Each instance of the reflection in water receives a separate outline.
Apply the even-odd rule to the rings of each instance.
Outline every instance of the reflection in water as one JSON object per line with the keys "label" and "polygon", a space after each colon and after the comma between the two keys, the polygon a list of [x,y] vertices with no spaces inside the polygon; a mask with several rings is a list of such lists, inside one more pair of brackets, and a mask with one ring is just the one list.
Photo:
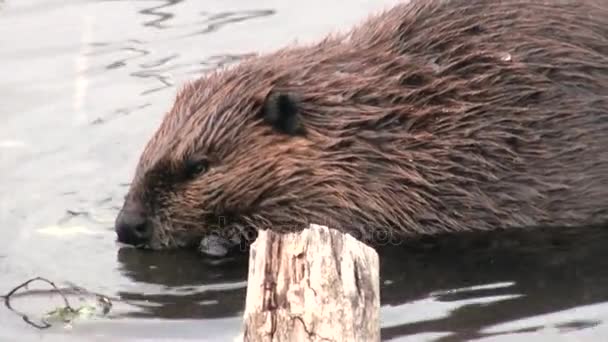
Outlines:
{"label": "reflection in water", "polygon": [[141,67],[145,68],[149,68],[158,67],[163,65],[166,64],[172,60],[176,59],[178,57],[177,53],[172,55],[160,58],[157,60],[146,63],[141,64]]}
{"label": "reflection in water", "polygon": [[[405,246],[395,246],[379,250],[381,265],[382,336],[384,340],[398,337],[430,333],[449,333],[436,341],[467,341],[499,334],[535,331],[546,327],[542,325],[526,323],[531,317],[572,308],[578,306],[608,301],[608,252],[605,247],[608,236],[608,230],[597,229],[583,235],[577,234],[549,238],[542,233],[520,233],[508,232],[477,234],[465,237],[446,237],[414,241]],[[122,248],[118,255],[122,273],[136,283],[162,285],[155,294],[150,291],[120,292],[120,298],[139,307],[143,311],[127,314],[132,317],[157,317],[169,319],[227,317],[239,317],[244,309],[247,268],[246,255],[239,255],[218,265],[206,263],[204,258],[189,252],[159,253],[141,251],[131,248]],[[598,320],[578,318],[557,323],[554,327],[563,330],[575,330],[597,326]],[[523,319],[519,327],[502,332],[489,332],[483,331],[496,325]],[[415,305],[420,301],[430,303],[437,308],[435,314],[429,311],[429,304]]]}
{"label": "reflection in water", "polygon": [[163,84],[157,87],[145,90],[139,94],[144,95],[174,87],[173,86],[173,82],[170,74],[166,73],[159,69],[154,70],[144,70],[131,73],[131,76],[147,79],[145,78],[152,78]]}
{"label": "reflection in water", "polygon": [[145,104],[129,107],[115,109],[112,114],[107,114],[109,115],[104,116],[104,118],[97,118],[90,123],[94,125],[95,125],[104,123],[110,120],[112,120],[120,116],[128,115],[136,111],[147,108],[148,107],[152,104],[148,102],[144,103]]}
{"label": "reflection in water", "polygon": [[246,58],[252,57],[256,54],[252,53],[244,53],[240,54],[234,54],[212,55],[198,63],[204,67],[192,72],[196,74],[201,74],[236,63]]}
{"label": "reflection in water", "polygon": [[[125,66],[127,61],[129,60],[148,55],[149,51],[132,47],[128,47],[122,48],[122,50],[136,53],[136,55],[131,57],[127,57],[115,61],[106,66],[106,69],[110,70],[111,69],[117,69]],[[174,59],[174,56],[169,57]]]}
{"label": "reflection in water", "polygon": [[161,85],[157,87],[147,89],[142,91],[140,95],[145,95],[164,90],[169,88],[173,88],[174,84],[172,75],[178,70],[183,69],[192,69],[195,64],[203,65],[203,68],[196,68],[185,73],[196,77],[213,70],[239,61],[244,58],[251,56],[252,54],[246,53],[241,54],[231,54],[210,56],[197,63],[179,63],[164,66],[176,56],[163,58],[149,64],[140,64],[139,66],[142,70],[132,72],[131,76],[144,79],[151,78],[158,81]]}
{"label": "reflection in water", "polygon": [[[129,66],[132,71],[128,74],[136,78],[157,80],[153,86],[141,91],[139,95],[146,95],[175,87],[173,77],[180,71],[184,74],[196,77],[213,70],[239,61],[253,55],[253,53],[239,53],[211,55],[198,61],[176,62],[181,58],[179,54],[173,53],[163,56],[153,56],[146,46],[150,43],[139,40],[128,40],[120,42],[97,42],[90,45],[95,49],[87,55],[93,56],[116,55],[103,69],[114,70]],[[149,105],[145,103],[133,107],[140,109]],[[107,121],[106,117],[98,119],[95,123]],[[138,64],[128,65],[134,62]]]}
{"label": "reflection in water", "polygon": [[141,311],[125,314],[131,317],[150,317],[170,319],[193,318],[204,319],[239,316],[245,302],[247,268],[246,255],[238,255],[231,259],[219,260],[215,263],[192,252],[184,251],[158,253],[139,250],[130,247],[120,248],[117,256],[121,273],[136,283],[150,285],[158,291],[117,292],[120,298],[141,309]]}
{"label": "reflection in water", "polygon": [[149,27],[154,27],[160,29],[166,28],[165,23],[169,20],[174,17],[174,14],[168,11],[160,11],[161,9],[165,10],[170,7],[176,5],[184,0],[160,0],[165,3],[160,5],[143,9],[139,13],[149,16],[157,17],[153,20],[147,21],[142,25]]}
{"label": "reflection in water", "polygon": [[[93,51],[88,51],[85,56],[101,58],[112,58],[103,67],[103,71],[117,71],[124,68],[128,68],[127,74],[133,77],[153,82],[146,82],[147,87],[141,90],[139,95],[144,96],[174,88],[176,78],[185,77],[198,77],[212,70],[226,66],[253,55],[253,53],[216,53],[190,60],[172,50],[167,51],[154,49],[150,46],[158,43],[158,39],[151,41],[139,39],[127,39],[122,41],[108,42],[96,42],[85,44]],[[203,26],[193,33],[182,36],[182,38],[216,31],[225,26],[275,14],[273,9],[253,9],[251,10],[218,12],[216,13],[204,12],[200,14],[205,18],[194,26]],[[154,20],[146,22],[142,25],[160,28],[169,28],[165,23],[175,16],[169,9],[184,0],[164,0],[163,4],[143,9],[140,13],[158,17]],[[91,121],[94,125],[104,123],[116,117],[118,110]],[[146,107],[150,104],[146,102],[129,107],[138,110]],[[175,41],[181,38],[173,37],[168,41]],[[134,110],[118,111],[128,114]]]}
{"label": "reflection in water", "polygon": [[201,13],[205,18],[201,23],[204,27],[203,29],[193,33],[193,35],[200,34],[207,34],[218,30],[225,25],[246,21],[251,19],[274,15],[275,14],[274,10],[269,9],[267,10],[253,10],[233,11],[229,11],[212,14],[205,12]]}
{"label": "reflection in water", "polygon": [[[526,325],[526,319],[536,316],[590,304],[608,302],[608,251],[605,247],[608,240],[608,229],[591,228],[583,234],[567,233],[549,237],[545,232],[500,232],[474,235],[470,237],[450,237],[436,241],[426,249],[410,245],[406,254],[400,247],[392,247],[381,252],[381,274],[384,283],[381,287],[382,304],[393,312],[415,318],[415,323],[405,320],[382,328],[383,338],[440,332],[451,333],[436,341],[468,341],[497,334],[535,331],[546,327],[542,325]],[[412,316],[407,304],[422,299],[431,299],[436,305],[445,304],[450,310],[428,319],[419,320],[424,312]],[[581,329],[596,326],[598,320],[576,320],[559,323],[556,328]],[[493,326],[523,319],[518,328],[499,333],[483,332]],[[475,287],[479,285],[507,283],[503,286]],[[424,311],[424,306],[413,306],[420,310]]]}
{"label": "reflection in water", "polygon": [[144,57],[150,54],[151,52],[139,46],[145,45],[145,42],[138,40],[127,40],[123,42],[96,42],[89,44],[97,50],[94,51],[87,54],[91,56],[100,56],[106,54],[112,54],[118,52],[127,52],[130,54],[134,53],[134,56],[120,58],[112,62],[104,68],[108,70],[117,69],[126,66],[128,61]]}

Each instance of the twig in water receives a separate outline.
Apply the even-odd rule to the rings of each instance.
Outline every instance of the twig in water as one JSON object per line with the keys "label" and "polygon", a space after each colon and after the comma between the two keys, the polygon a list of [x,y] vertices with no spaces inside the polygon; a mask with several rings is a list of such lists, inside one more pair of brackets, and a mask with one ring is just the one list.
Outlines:
{"label": "twig in water", "polygon": [[[59,294],[63,300],[64,306],[47,313],[46,317],[58,317],[64,321],[69,322],[80,314],[81,315],[89,311],[90,307],[85,306],[75,309],[71,306],[65,294],[56,286],[54,282],[42,277],[35,277],[24,282],[13,289],[7,294],[0,297],[4,299],[5,306],[11,311],[18,315],[28,324],[39,329],[45,329],[53,326],[45,318],[41,318],[42,324],[34,322],[25,314],[24,314],[12,307],[11,302],[11,298],[19,289],[26,288],[31,283],[35,281],[41,281],[50,284],[55,292]],[[98,303],[102,308],[102,314],[106,315],[109,311],[112,305],[112,303],[108,297],[95,293]],[[89,292],[77,286],[73,286],[74,290],[80,293]]]}
{"label": "twig in water", "polygon": [[9,293],[4,296],[4,302],[6,307],[13,312],[20,316],[27,323],[39,329],[45,329],[53,326],[46,321],[47,320],[42,319],[43,326],[32,321],[27,315],[20,312],[12,307],[10,302],[11,296],[19,290],[26,287],[31,283],[35,281],[40,281],[45,282],[51,285],[54,289],[62,298],[64,302],[65,306],[65,310],[73,314],[76,311],[71,307],[67,298],[57,286],[51,281],[45,278],[41,277],[36,277],[26,281],[23,283],[12,289]]}

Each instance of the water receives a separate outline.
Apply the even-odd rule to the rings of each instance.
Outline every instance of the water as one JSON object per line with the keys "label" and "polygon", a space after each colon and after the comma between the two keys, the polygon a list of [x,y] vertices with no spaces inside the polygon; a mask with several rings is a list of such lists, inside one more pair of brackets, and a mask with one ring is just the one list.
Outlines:
{"label": "water", "polygon": [[[5,293],[26,279],[40,275],[63,285],[68,282],[111,297],[115,304],[106,318],[77,322],[69,329],[60,325],[37,331],[7,309],[0,306],[0,341],[91,341],[112,339],[117,341],[188,340],[228,341],[239,335],[245,294],[246,262],[240,258],[217,265],[190,253],[147,253],[116,245],[112,225],[141,149],[169,106],[179,83],[253,52],[267,51],[295,41],[312,41],[333,30],[345,29],[370,13],[397,1],[315,1],[305,4],[276,1],[92,0],[0,0],[0,232],[0,293]],[[382,253],[382,338],[404,341],[502,341],[523,340],[554,341],[603,341],[608,339],[608,258],[605,240],[592,235],[550,243],[505,243],[512,240],[502,236],[466,244],[448,242],[426,248],[399,248]],[[50,310],[53,297],[43,292],[14,298],[14,305],[31,314]],[[487,245],[492,241],[506,242],[499,246]],[[49,289],[38,285],[31,289]]]}

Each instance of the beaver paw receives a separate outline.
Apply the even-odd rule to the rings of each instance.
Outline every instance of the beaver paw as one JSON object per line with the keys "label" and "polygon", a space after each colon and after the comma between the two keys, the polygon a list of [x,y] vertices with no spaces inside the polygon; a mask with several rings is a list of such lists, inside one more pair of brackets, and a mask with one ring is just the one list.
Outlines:
{"label": "beaver paw", "polygon": [[232,248],[239,244],[240,241],[234,241],[234,239],[228,239],[215,235],[209,235],[211,236],[204,237],[201,241],[198,249],[200,253],[207,256],[219,258],[227,256]]}

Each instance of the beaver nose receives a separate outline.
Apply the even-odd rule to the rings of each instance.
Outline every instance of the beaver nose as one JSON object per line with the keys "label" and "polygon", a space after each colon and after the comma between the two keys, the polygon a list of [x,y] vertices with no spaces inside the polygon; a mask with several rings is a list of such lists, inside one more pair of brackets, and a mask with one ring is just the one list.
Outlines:
{"label": "beaver nose", "polygon": [[116,219],[115,225],[115,229],[119,242],[134,245],[140,245],[148,242],[152,235],[152,229],[147,219],[143,210],[138,206],[130,205],[123,208]]}

